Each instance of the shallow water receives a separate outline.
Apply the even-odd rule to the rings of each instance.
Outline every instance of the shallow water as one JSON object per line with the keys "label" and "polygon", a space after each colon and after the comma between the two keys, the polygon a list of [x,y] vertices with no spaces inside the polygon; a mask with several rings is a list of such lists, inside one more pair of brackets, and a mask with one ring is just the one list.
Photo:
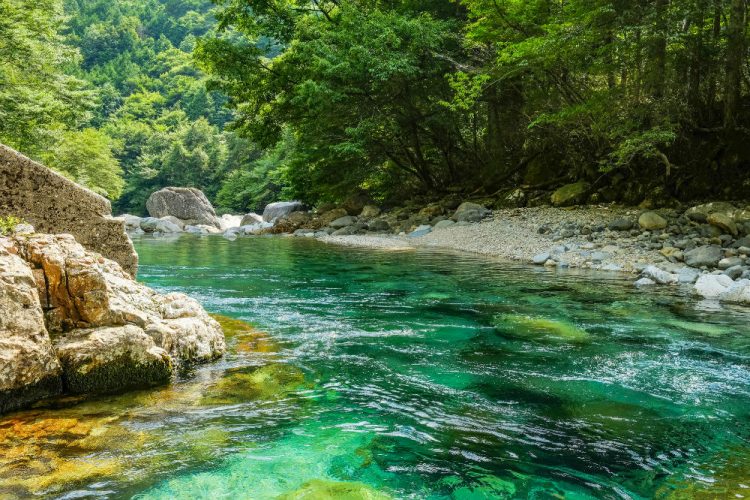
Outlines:
{"label": "shallow water", "polygon": [[228,320],[230,352],[223,360],[182,375],[171,387],[77,403],[61,401],[52,408],[22,412],[0,419],[0,497],[34,494],[62,498],[110,497],[165,498],[414,498],[713,498],[750,496],[750,315],[741,309],[728,310],[688,299],[672,288],[644,295],[616,274],[550,271],[464,255],[426,251],[380,252],[334,247],[303,239],[255,238],[229,242],[220,237],[182,237],[177,240],[142,239],[135,243],[141,257],[140,280],[162,291],[184,291],[201,301],[210,312],[249,322],[254,329]]}

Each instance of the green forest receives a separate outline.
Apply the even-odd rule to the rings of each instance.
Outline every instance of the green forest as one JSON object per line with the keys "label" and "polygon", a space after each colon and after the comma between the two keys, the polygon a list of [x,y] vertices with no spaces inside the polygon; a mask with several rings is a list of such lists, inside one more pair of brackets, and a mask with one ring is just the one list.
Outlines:
{"label": "green forest", "polygon": [[398,204],[413,196],[439,197],[451,193],[496,199],[497,203],[532,204],[534,195],[572,182],[583,181],[592,201],[638,204],[648,198],[658,203],[709,197],[738,198],[750,196],[750,149],[747,8],[745,0],[391,0],[182,0],[0,0],[0,140],[111,199],[117,211],[140,214],[150,193],[167,185],[200,187],[221,211],[244,212],[286,196],[314,204],[364,193],[385,204]]}

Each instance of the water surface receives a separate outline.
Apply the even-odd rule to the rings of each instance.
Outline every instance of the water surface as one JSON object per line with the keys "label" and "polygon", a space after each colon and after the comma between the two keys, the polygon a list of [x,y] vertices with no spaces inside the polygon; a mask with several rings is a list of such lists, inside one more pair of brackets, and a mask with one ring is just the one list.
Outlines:
{"label": "water surface", "polygon": [[210,312],[249,322],[252,328],[230,323],[230,353],[222,360],[185,374],[171,387],[14,414],[0,421],[0,443],[7,455],[33,453],[40,461],[0,465],[0,493],[33,493],[50,497],[225,498],[417,498],[452,499],[511,498],[713,498],[750,496],[750,331],[747,312],[694,301],[669,288],[644,295],[618,274],[548,271],[467,255],[429,251],[378,252],[328,246],[300,238],[250,238],[229,242],[222,238],[181,236],[178,240],[142,239],[136,242],[141,261],[139,279],[160,291],[182,291],[200,300]]}

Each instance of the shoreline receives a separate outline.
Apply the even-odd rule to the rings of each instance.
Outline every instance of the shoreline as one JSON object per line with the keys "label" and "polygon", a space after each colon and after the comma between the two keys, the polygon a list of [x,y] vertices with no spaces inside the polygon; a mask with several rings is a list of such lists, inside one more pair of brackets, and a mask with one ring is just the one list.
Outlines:
{"label": "shoreline", "polygon": [[[626,217],[637,217],[639,209],[605,208],[594,207],[571,209],[541,207],[536,208],[506,209],[494,211],[492,216],[480,222],[437,229],[427,234],[416,237],[405,235],[328,235],[315,238],[324,243],[355,247],[388,250],[411,250],[421,248],[442,249],[487,256],[530,265],[539,264],[550,267],[590,269],[634,275],[641,273],[647,266],[673,264],[655,249],[636,248],[635,238],[607,229],[568,236],[554,232],[540,233],[539,227],[559,225],[607,225],[618,219]],[[549,259],[536,263],[544,254],[549,254]]]}

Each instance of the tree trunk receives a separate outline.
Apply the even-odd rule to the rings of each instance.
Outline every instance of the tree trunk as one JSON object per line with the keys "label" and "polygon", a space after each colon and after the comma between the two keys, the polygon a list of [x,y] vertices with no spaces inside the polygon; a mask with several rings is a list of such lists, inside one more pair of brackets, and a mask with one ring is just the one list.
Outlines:
{"label": "tree trunk", "polygon": [[726,74],[724,104],[724,127],[729,128],[735,128],[737,124],[741,93],[742,67],[745,55],[745,35],[746,13],[745,0],[731,0],[731,11],[728,23],[727,36]]}

